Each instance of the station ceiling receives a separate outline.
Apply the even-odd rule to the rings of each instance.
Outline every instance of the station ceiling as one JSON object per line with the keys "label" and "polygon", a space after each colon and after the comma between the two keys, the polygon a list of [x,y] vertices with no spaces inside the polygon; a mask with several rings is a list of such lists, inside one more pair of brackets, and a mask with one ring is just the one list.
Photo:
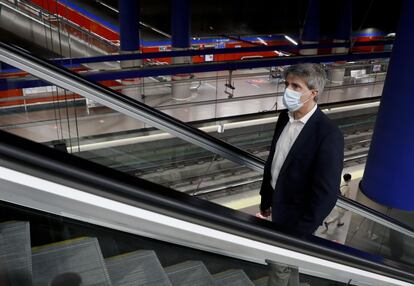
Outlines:
{"label": "station ceiling", "polygon": [[[291,0],[287,1],[265,0],[207,0],[190,0],[192,13],[192,36],[200,36],[228,34],[235,35],[270,34],[287,33],[298,34],[303,25],[309,0]],[[358,31],[368,28],[374,28],[386,33],[396,32],[402,0],[389,1],[369,0],[353,0],[353,31]],[[170,9],[171,1],[165,0],[140,0],[141,6],[140,14],[141,20],[166,32],[170,32]],[[326,37],[333,33],[332,29],[334,20],[338,15],[338,4],[342,1],[321,0],[321,34]],[[118,7],[118,0],[95,0],[95,2],[103,2],[113,7]],[[111,17],[117,18],[116,14]],[[91,3],[93,1],[82,1]]]}

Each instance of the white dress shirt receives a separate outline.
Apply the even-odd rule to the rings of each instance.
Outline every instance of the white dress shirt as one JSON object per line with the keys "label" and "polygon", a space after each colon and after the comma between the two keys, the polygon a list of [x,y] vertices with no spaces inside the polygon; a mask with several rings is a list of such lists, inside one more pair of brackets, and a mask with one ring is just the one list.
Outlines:
{"label": "white dress shirt", "polygon": [[313,109],[309,111],[306,115],[301,118],[297,120],[294,119],[293,113],[289,112],[289,121],[285,126],[276,144],[275,151],[271,167],[271,185],[274,190],[280,171],[289,152],[292,146],[305,125],[309,119],[315,112],[317,108],[316,104]]}

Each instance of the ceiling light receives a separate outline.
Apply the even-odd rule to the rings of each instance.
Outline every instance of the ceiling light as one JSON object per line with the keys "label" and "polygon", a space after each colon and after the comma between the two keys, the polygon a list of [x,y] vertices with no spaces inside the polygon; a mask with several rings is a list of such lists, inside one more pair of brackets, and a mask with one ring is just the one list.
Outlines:
{"label": "ceiling light", "polygon": [[262,38],[258,37],[256,38],[263,44],[267,46],[268,45]]}
{"label": "ceiling light", "polygon": [[298,43],[290,37],[286,35],[283,36],[289,41],[295,45],[298,45]]}

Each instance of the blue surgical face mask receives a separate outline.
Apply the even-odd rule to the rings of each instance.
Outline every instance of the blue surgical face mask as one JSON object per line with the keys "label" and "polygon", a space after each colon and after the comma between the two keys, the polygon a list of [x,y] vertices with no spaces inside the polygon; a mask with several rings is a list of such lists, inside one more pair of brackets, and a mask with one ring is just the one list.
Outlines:
{"label": "blue surgical face mask", "polygon": [[287,109],[291,112],[292,112],[296,111],[302,107],[304,103],[309,100],[310,98],[308,99],[304,102],[301,102],[301,97],[303,94],[299,92],[286,88],[283,97],[283,103]]}

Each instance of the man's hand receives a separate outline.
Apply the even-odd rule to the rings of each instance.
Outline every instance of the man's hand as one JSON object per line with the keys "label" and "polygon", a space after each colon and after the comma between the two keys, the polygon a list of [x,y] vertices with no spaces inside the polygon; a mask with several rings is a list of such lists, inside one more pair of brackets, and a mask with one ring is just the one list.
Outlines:
{"label": "man's hand", "polygon": [[268,219],[271,214],[271,210],[270,208],[264,211],[261,211],[255,214],[257,215],[254,215],[258,218],[264,219]]}

